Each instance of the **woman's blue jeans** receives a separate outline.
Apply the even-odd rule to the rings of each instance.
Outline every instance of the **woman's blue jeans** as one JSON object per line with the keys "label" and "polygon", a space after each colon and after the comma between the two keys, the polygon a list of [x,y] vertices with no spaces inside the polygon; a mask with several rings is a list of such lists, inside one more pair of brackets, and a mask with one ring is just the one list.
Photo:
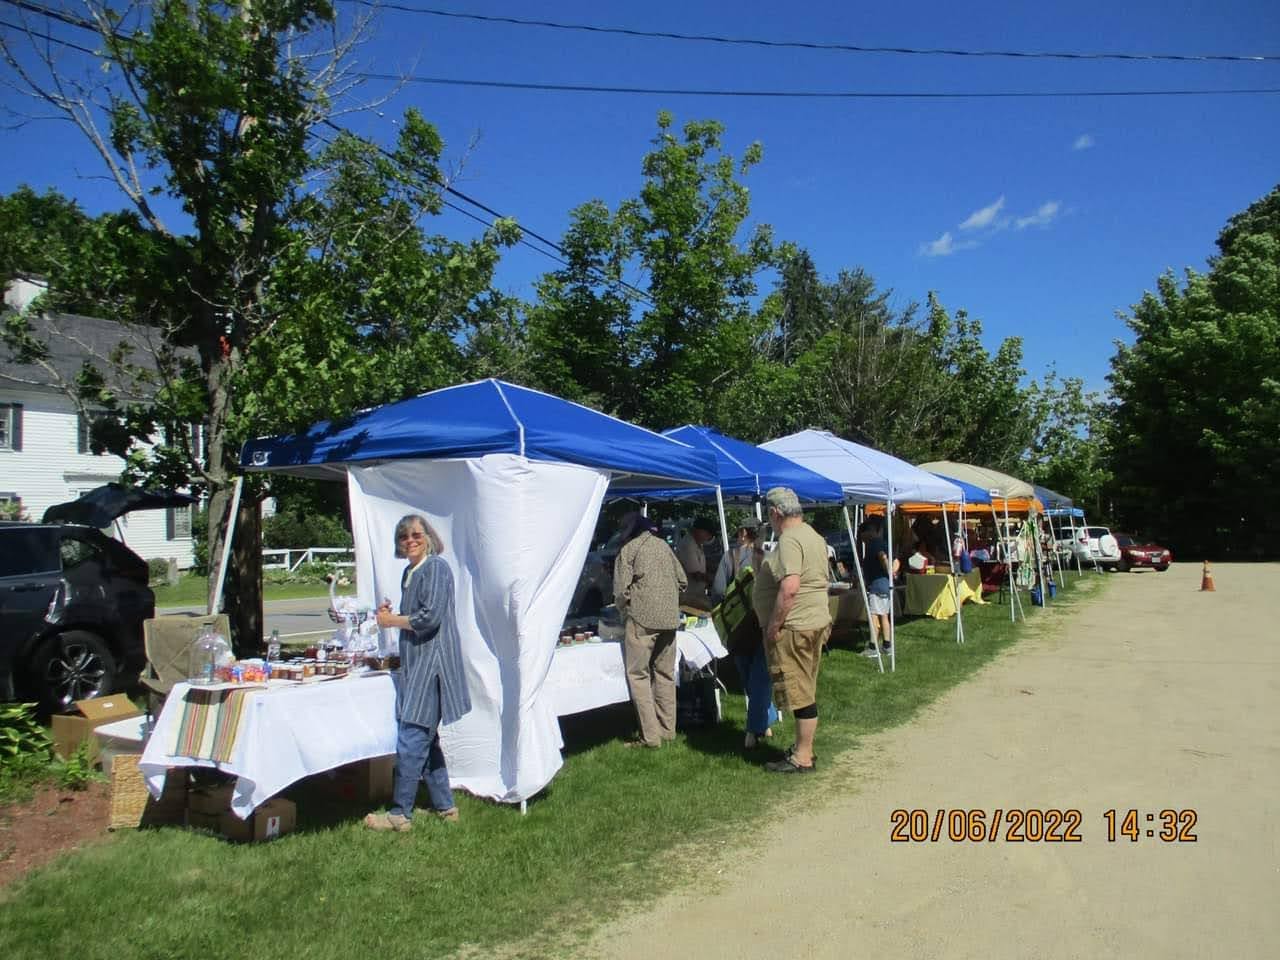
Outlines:
{"label": "woman's blue jeans", "polygon": [[772,684],[763,647],[748,656],[739,655],[734,657],[747,697],[747,716],[746,727],[747,731],[758,736],[762,734],[778,720],[778,713],[772,701]]}
{"label": "woman's blue jeans", "polygon": [[426,781],[431,805],[438,812],[455,807],[444,756],[439,743],[438,726],[426,727],[411,723],[398,721],[396,772],[391,813],[412,817],[419,781]]}

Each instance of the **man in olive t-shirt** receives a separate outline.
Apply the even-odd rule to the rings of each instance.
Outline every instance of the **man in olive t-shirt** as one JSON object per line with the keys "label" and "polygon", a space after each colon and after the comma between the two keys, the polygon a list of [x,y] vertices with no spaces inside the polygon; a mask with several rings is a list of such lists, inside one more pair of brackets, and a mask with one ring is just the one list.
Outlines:
{"label": "man in olive t-shirt", "polygon": [[796,743],[783,759],[765,765],[768,771],[783,773],[808,773],[814,771],[813,742],[817,726],[816,684],[821,662],[821,652],[830,634],[831,622],[828,600],[828,554],[826,541],[805,522],[797,495],[790,488],[776,487],[766,493],[771,525],[779,533],[777,551],[778,593],[772,616],[764,629],[764,643],[774,690],[774,698],[779,707],[791,709],[796,720]]}

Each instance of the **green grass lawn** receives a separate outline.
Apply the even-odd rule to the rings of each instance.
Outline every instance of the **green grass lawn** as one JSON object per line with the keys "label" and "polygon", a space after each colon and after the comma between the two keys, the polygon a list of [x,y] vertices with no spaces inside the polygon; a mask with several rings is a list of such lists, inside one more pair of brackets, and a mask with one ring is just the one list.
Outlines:
{"label": "green grass lawn", "polygon": [[[364,811],[320,802],[306,785],[293,790],[301,820],[298,832],[268,845],[240,846],[177,828],[126,832],[55,861],[0,894],[0,957],[153,958],[423,958],[465,951],[471,956],[543,956],[562,952],[593,926],[686,875],[698,863],[787,800],[815,803],[854,774],[831,768],[838,753],[857,749],[860,737],[903,722],[1015,642],[1028,625],[1010,625],[1007,606],[964,607],[968,643],[956,645],[953,623],[917,620],[899,626],[899,671],[884,675],[846,644],[835,646],[824,660],[820,683],[819,774],[802,778],[765,774],[759,766],[770,754],[745,756],[741,749],[744,702],[739,692],[727,697],[726,721],[717,729],[681,735],[675,746],[658,751],[624,750],[620,739],[631,728],[628,705],[564,719],[565,766],[523,818],[516,809],[459,796],[462,823],[450,825],[419,817],[411,834],[374,835],[357,822]],[[1048,615],[1027,605],[1031,625],[1056,623],[1075,604],[1101,590],[1102,576],[1072,576]],[[791,742],[790,721],[775,729],[779,746]]]}
{"label": "green grass lawn", "polygon": [[[207,603],[208,584],[206,577],[192,576],[183,576],[176,586],[162,585],[153,587],[157,608],[181,606],[202,606]],[[328,596],[329,590],[326,583],[300,583],[280,584],[264,583],[264,600],[280,600]],[[349,593],[352,588],[343,588],[342,593]]]}

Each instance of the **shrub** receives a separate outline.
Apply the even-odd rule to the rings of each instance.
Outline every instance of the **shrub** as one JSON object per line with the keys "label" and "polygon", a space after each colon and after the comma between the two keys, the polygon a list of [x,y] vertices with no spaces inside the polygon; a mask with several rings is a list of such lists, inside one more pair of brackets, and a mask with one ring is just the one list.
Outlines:
{"label": "shrub", "polygon": [[198,576],[208,576],[209,572],[208,539],[208,510],[203,508],[193,510],[191,529],[193,546],[193,565],[190,572]]}
{"label": "shrub", "polygon": [[338,518],[323,514],[280,513],[264,519],[262,527],[263,548],[272,549],[316,547],[351,547],[353,543],[352,535]]}
{"label": "shrub", "polygon": [[167,582],[168,574],[168,560],[161,558],[153,558],[147,561],[148,569],[149,582],[154,584]]}
{"label": "shrub", "polygon": [[52,744],[45,730],[35,719],[35,704],[11,703],[0,703],[0,804],[20,801],[29,795],[31,785],[45,778],[50,772],[52,760]]}
{"label": "shrub", "polygon": [[101,777],[95,771],[89,755],[90,745],[86,739],[80,743],[70,757],[61,764],[58,776],[59,784],[65,789],[77,791],[84,790],[90,782]]}
{"label": "shrub", "polygon": [[47,762],[52,756],[52,743],[48,735],[35,716],[36,705],[29,703],[0,703],[0,767],[6,767],[11,763],[21,763],[24,758],[34,758]]}

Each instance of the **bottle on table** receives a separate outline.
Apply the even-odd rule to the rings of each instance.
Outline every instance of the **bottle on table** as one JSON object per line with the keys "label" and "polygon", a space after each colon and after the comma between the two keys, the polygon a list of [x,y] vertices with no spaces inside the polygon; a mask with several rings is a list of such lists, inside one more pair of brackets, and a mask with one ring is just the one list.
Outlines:
{"label": "bottle on table", "polygon": [[278,662],[281,654],[281,644],[279,630],[273,629],[267,645],[267,654],[266,658],[268,662]]}

